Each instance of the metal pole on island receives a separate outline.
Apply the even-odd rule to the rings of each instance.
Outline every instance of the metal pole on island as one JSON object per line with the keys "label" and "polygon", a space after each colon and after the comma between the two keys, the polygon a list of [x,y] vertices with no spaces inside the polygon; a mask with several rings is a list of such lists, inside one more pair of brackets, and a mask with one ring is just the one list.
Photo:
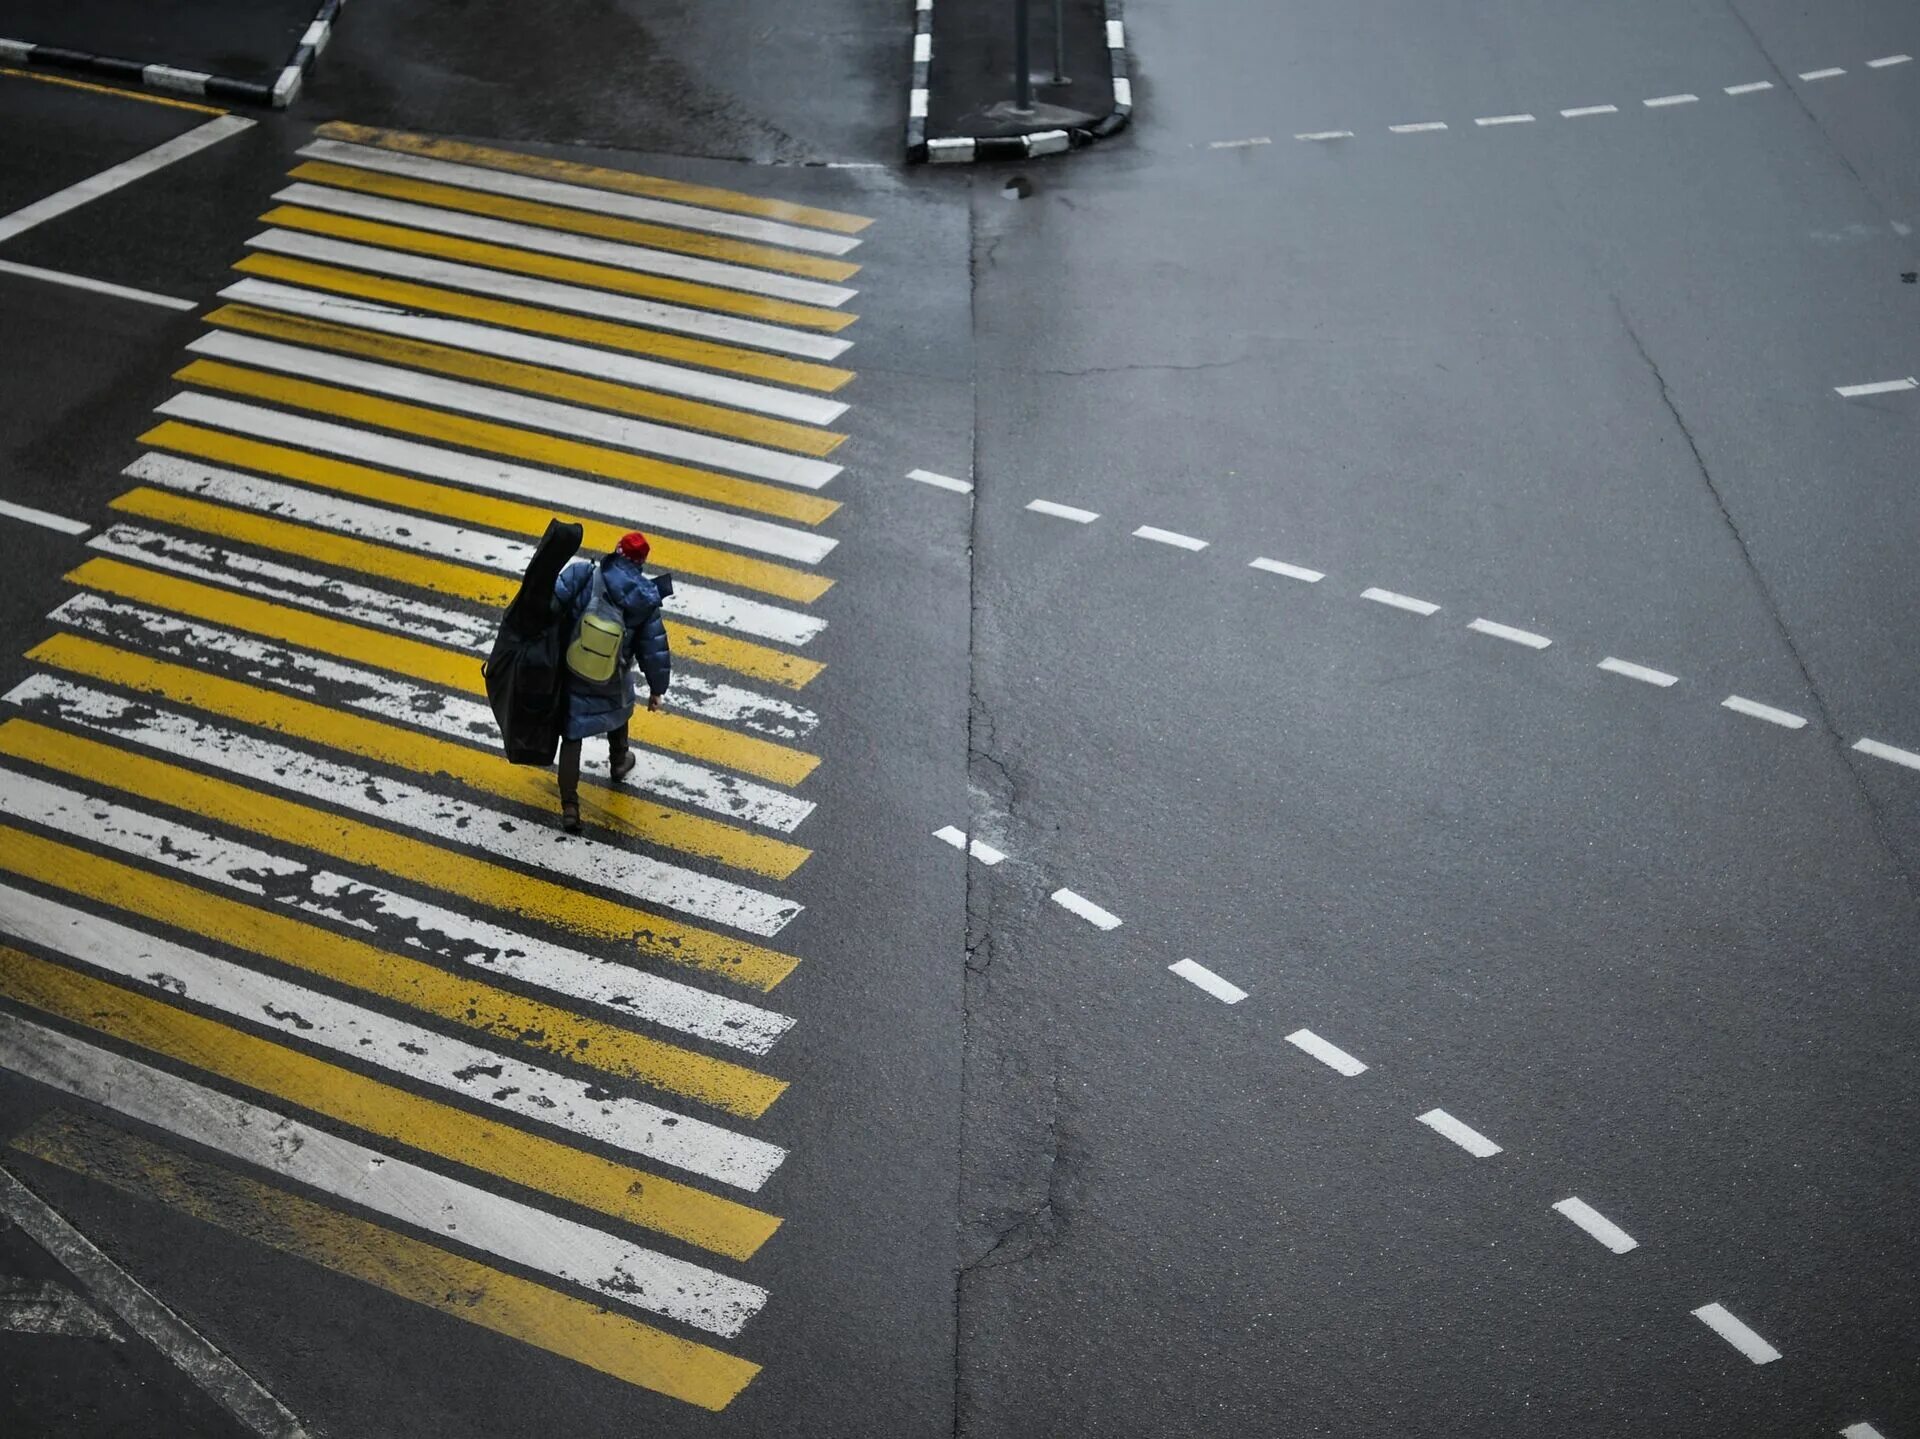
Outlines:
{"label": "metal pole on island", "polygon": [[1014,57],[1016,88],[1016,108],[1021,111],[1032,111],[1033,101],[1030,55],[1030,0],[1014,0],[1015,24],[1015,52]]}

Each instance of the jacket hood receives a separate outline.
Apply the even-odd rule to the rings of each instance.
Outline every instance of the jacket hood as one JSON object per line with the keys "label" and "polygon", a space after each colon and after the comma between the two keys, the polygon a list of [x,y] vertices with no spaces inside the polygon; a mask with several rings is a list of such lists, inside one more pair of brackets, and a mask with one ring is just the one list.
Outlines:
{"label": "jacket hood", "polygon": [[622,609],[630,612],[649,609],[661,603],[657,587],[644,574],[640,566],[627,558],[617,554],[601,561],[601,569],[609,595]]}

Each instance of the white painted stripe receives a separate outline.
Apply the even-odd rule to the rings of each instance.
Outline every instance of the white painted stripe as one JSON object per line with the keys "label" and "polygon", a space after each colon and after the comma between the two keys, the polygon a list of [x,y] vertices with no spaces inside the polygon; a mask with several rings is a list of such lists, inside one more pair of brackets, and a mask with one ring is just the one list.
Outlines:
{"label": "white painted stripe", "polygon": [[974,487],[971,483],[922,469],[916,469],[909,472],[906,477],[927,485],[959,493],[971,493]]}
{"label": "white painted stripe", "polygon": [[1477,618],[1468,625],[1471,630],[1538,650],[1548,648],[1552,642],[1548,637],[1481,618]]}
{"label": "white painted stripe", "polygon": [[531,200],[820,253],[842,255],[858,247],[858,239],[779,222],[482,167],[329,140],[316,140],[298,151],[305,157]]}
{"label": "white painted stripe", "polygon": [[190,311],[198,307],[196,302],[77,275],[9,261],[0,261],[0,274],[53,283],[91,292],[179,311]]}
{"label": "white painted stripe", "polygon": [[1813,81],[1842,76],[1847,73],[1843,67],[1829,67],[1807,72],[1801,72],[1798,78],[1803,81]]}
{"label": "white painted stripe", "polygon": [[918,63],[926,63],[930,61],[932,52],[932,37],[930,33],[923,32],[915,35],[913,49],[913,62]]}
{"label": "white painted stripe", "polygon": [[312,209],[443,234],[620,269],[662,275],[679,280],[829,308],[842,306],[859,292],[855,289],[698,257],[436,207],[305,183],[295,183],[273,194],[275,200]]}
{"label": "white painted stripe", "polygon": [[1848,398],[1906,391],[1920,388],[1920,378],[1908,377],[1903,379],[1837,387],[1835,393]]}
{"label": "white painted stripe", "polygon": [[281,71],[274,84],[271,97],[274,107],[283,108],[291,104],[300,91],[303,80],[303,72],[298,65],[288,65]]}
{"label": "white painted stripe", "polygon": [[1117,109],[1130,110],[1133,102],[1130,79],[1125,77],[1115,77],[1112,82],[1114,97]]}
{"label": "white painted stripe", "polygon": [[506,811],[495,810],[248,734],[205,723],[146,701],[129,700],[46,674],[34,674],[4,697],[30,714],[110,735],[117,742],[137,744],[227,773],[257,787],[284,790],[300,798],[323,796],[339,808],[422,834],[449,846],[478,848],[490,858],[533,867],[643,903],[650,903],[762,937],[775,936],[803,910],[798,903],[599,841],[579,838]]}
{"label": "white painted stripe", "polygon": [[578,1079],[186,947],[0,883],[0,931],[115,977],[130,988],[148,988],[176,1003],[182,1000],[452,1093],[518,1121],[533,1121],[747,1191],[758,1191],[787,1155],[781,1147],[605,1089],[598,1081]]}
{"label": "white painted stripe", "polygon": [[1689,92],[1645,99],[1641,102],[1647,108],[1659,108],[1692,103],[1697,103],[1699,97]]}
{"label": "white painted stripe", "polygon": [[157,407],[157,413],[247,435],[500,494],[521,501],[535,496],[564,511],[600,516],[620,522],[691,536],[806,564],[818,564],[839,541],[788,526],[653,495],[633,487],[616,487],[561,473],[381,435],[350,426],[270,409],[191,391],[174,396]]}
{"label": "white painted stripe", "polygon": [[32,52],[36,47],[29,42],[0,38],[0,57],[17,64],[25,64],[30,63]]}
{"label": "white painted stripe", "polygon": [[1249,562],[1251,567],[1310,583],[1318,583],[1326,577],[1322,572],[1271,559],[1260,557]]}
{"label": "white painted stripe", "polygon": [[[126,468],[124,474],[176,491],[455,562],[518,576],[525,572],[536,546],[482,531],[373,506],[171,456],[149,453]],[[669,614],[792,646],[803,646],[826,628],[825,619],[697,584],[676,582],[675,593],[664,605]]]}
{"label": "white painted stripe", "polygon": [[1169,967],[1171,972],[1189,981],[1205,992],[1229,1005],[1236,1004],[1247,997],[1247,992],[1216,974],[1190,958],[1184,958]]}
{"label": "white painted stripe", "polygon": [[1365,1072],[1368,1066],[1343,1050],[1309,1030],[1303,1028],[1286,1036],[1286,1041],[1327,1065],[1346,1077],[1355,1077]]}
{"label": "white painted stripe", "polygon": [[[929,91],[924,88],[915,88],[910,91],[910,118],[925,119],[928,113]],[[930,142],[936,144],[942,142]]]}
{"label": "white painted stripe", "polygon": [[1677,681],[1677,677],[1662,671],[1609,656],[1599,663],[1599,669],[1663,688],[1672,686]]}
{"label": "white painted stripe", "polygon": [[1066,152],[1071,148],[1071,136],[1066,130],[1058,129],[1042,132],[1030,133],[1021,138],[1029,157]]}
{"label": "white painted stripe", "polygon": [[841,466],[761,447],[505,390],[226,331],[214,331],[191,342],[187,348],[195,353],[481,417],[495,422],[546,431],[810,489],[820,489],[841,472]]}
{"label": "white painted stripe", "polygon": [[852,342],[752,320],[523,275],[287,230],[270,229],[247,239],[248,247],[448,288],[462,289],[520,303],[579,313],[635,325],[664,329],[821,360],[833,360],[850,348]]}
{"label": "white painted stripe", "polygon": [[1445,131],[1450,127],[1444,122],[1418,122],[1408,124],[1392,125],[1388,127],[1391,133],[1400,134],[1423,133]]}
{"label": "white painted stripe", "polygon": [[1533,123],[1536,117],[1530,113],[1514,114],[1476,118],[1474,123],[1478,126],[1494,126],[1527,123]]}
{"label": "white painted stripe", "polygon": [[1132,532],[1134,537],[1140,538],[1191,551],[1200,551],[1208,547],[1209,542],[1186,535],[1149,526],[1142,526]]}
{"label": "white painted stripe", "polygon": [[1120,49],[1125,47],[1123,22],[1109,19],[1106,23],[1106,33],[1108,49]]}
{"label": "white painted stripe", "polygon": [[315,47],[316,51],[326,43],[329,27],[327,23],[316,19],[308,27],[304,33],[300,42],[301,45]]}
{"label": "white painted stripe", "polygon": [[1084,524],[1093,522],[1100,517],[1097,513],[1041,499],[1035,499],[1026,506],[1027,510],[1037,513],[1070,520]]}
{"label": "white painted stripe", "polygon": [[92,845],[345,926],[375,936],[397,949],[420,951],[483,974],[501,977],[757,1055],[766,1054],[795,1021],[787,1016],[639,970],[630,963],[601,959],[310,864],[286,853],[275,854],[12,771],[0,770],[0,813],[68,837],[83,833]]}
{"label": "white painted stripe", "polygon": [[1618,113],[1618,106],[1611,104],[1597,104],[1563,109],[1558,113],[1565,118],[1579,118]]}
{"label": "white painted stripe", "polygon": [[1116,916],[1070,889],[1062,888],[1055,891],[1050,897],[1054,903],[1103,930],[1111,930],[1120,926],[1122,921]]}
{"label": "white painted stripe", "polygon": [[0,1332],[28,1334],[124,1342],[123,1337],[75,1293],[49,1281],[35,1282],[21,1278],[0,1277]]}
{"label": "white painted stripe", "polygon": [[1005,854],[982,840],[968,838],[966,833],[949,824],[934,832],[935,837],[956,848],[964,850],[977,860],[990,867],[997,865],[1005,860]]}
{"label": "white painted stripe", "polygon": [[1903,53],[1880,57],[1866,62],[1868,68],[1885,68],[1911,62],[1912,56]]}
{"label": "white painted stripe", "polygon": [[1747,83],[1724,87],[1724,92],[1730,96],[1736,96],[1770,90],[1774,88],[1771,82],[1762,81]]}
{"label": "white painted stripe", "polygon": [[253,126],[253,120],[231,115],[220,115],[133,158],[98,173],[0,218],[0,244],[28,230],[65,214]]}
{"label": "white painted stripe", "polygon": [[1920,769],[1920,754],[1867,738],[1856,741],[1852,748],[1856,751],[1913,769]]}
{"label": "white painted stripe", "polygon": [[1398,608],[1424,616],[1430,616],[1440,610],[1441,606],[1425,601],[1375,587],[1364,590],[1361,597],[1381,604]]}
{"label": "white painted stripe", "polygon": [[1576,1197],[1570,1197],[1551,1205],[1553,1209],[1568,1219],[1615,1254],[1624,1254],[1638,1247],[1638,1242],[1584,1201]]}
{"label": "white painted stripe", "polygon": [[86,523],[56,514],[0,499],[0,515],[74,536],[86,534],[92,527]]}
{"label": "white painted stripe", "polygon": [[[0,1166],[0,1211],[80,1282],[131,1331],[142,1336],[204,1392],[261,1439],[310,1439],[305,1429],[269,1392],[139,1283],[8,1171]],[[0,1040],[0,1055],[13,1048]]]}
{"label": "white painted stripe", "polygon": [[1880,1432],[1870,1423],[1860,1422],[1848,1426],[1841,1431],[1841,1439],[1884,1439]]}
{"label": "white painted stripe", "polygon": [[413,338],[762,413],[811,425],[830,425],[850,408],[843,402],[630,355],[467,321],[413,313],[355,297],[333,295],[246,277],[220,291],[222,298],[382,333]]}
{"label": "white painted stripe", "polygon": [[1796,730],[1804,727],[1808,722],[1803,717],[1736,695],[1731,695],[1722,701],[1723,707],[1783,727]]}
{"label": "white painted stripe", "polygon": [[1295,134],[1294,139],[1301,141],[1331,141],[1354,137],[1354,132],[1348,131],[1325,131],[1323,132],[1311,132]]}
{"label": "white painted stripe", "polygon": [[412,1164],[294,1120],[290,1116],[233,1097],[10,1015],[0,1015],[0,1061],[9,1069],[249,1164],[253,1164],[442,1238],[451,1234],[463,1245],[596,1292],[619,1302],[723,1336],[735,1335],[764,1303],[767,1291]]}
{"label": "white painted stripe", "polygon": [[1269,146],[1273,143],[1270,137],[1248,137],[1250,138],[1209,142],[1209,149],[1217,150],[1226,149],[1234,149]]}
{"label": "white painted stripe", "polygon": [[1720,1303],[1711,1303],[1691,1312],[1755,1364],[1764,1364],[1781,1358],[1780,1352],[1734,1316]]}
{"label": "white painted stripe", "polygon": [[161,64],[151,64],[142,68],[142,83],[149,87],[185,94],[204,95],[207,82],[213,78],[209,73],[192,71]]}
{"label": "white painted stripe", "polygon": [[1441,1109],[1436,1108],[1418,1116],[1417,1120],[1470,1153],[1474,1158],[1489,1158],[1502,1152],[1501,1147],[1479,1132]]}

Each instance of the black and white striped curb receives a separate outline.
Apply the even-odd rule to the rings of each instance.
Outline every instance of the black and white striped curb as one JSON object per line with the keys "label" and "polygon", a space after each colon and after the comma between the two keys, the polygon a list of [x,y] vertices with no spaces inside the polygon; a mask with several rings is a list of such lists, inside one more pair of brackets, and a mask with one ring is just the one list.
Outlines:
{"label": "black and white striped curb", "polygon": [[0,37],[0,60],[23,65],[81,71],[178,94],[283,108],[291,104],[298,95],[305,75],[329,41],[334,21],[346,0],[322,0],[318,13],[303,34],[298,47],[272,83],[234,79],[160,63],[145,63]]}
{"label": "black and white striped curb", "polygon": [[1120,132],[1129,122],[1133,108],[1120,0],[1105,0],[1105,33],[1111,69],[1114,109],[1092,126],[1050,129],[1017,136],[930,138],[926,137],[932,46],[932,0],[917,0],[907,139],[908,159],[915,162],[962,163],[1025,159],[1080,148]]}

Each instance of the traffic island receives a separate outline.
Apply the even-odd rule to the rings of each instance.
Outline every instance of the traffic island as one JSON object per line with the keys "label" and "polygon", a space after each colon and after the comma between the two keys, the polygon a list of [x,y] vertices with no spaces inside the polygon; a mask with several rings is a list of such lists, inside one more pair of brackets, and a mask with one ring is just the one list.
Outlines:
{"label": "traffic island", "polygon": [[1079,148],[1118,132],[1128,124],[1133,109],[1119,0],[917,0],[907,144],[910,161],[948,163],[1025,159]]}

